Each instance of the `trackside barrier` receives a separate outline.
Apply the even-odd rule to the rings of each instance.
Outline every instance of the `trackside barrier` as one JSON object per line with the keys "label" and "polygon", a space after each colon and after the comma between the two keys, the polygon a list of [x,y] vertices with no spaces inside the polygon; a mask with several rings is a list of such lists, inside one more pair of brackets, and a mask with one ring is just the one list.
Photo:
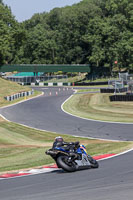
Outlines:
{"label": "trackside barrier", "polygon": [[109,97],[110,101],[133,101],[133,95],[127,95],[129,94],[125,95],[113,95]]}
{"label": "trackside barrier", "polygon": [[34,94],[34,90],[30,91],[17,93],[9,96],[3,97],[8,101],[12,101],[19,98],[33,95]]}
{"label": "trackside barrier", "polygon": [[44,85],[41,81],[39,84],[39,86],[43,86]]}
{"label": "trackside barrier", "polygon": [[93,86],[104,85],[108,85],[108,81],[104,81],[106,82],[76,82],[75,81],[74,86]]}
{"label": "trackside barrier", "polygon": [[38,82],[40,83],[35,82],[37,83],[21,83],[21,85],[25,85],[38,86],[71,86],[72,84],[70,82],[66,83],[61,82],[55,83],[50,82],[52,83],[46,83]]}
{"label": "trackside barrier", "polygon": [[[48,83],[48,86],[53,86],[53,83]],[[40,84],[39,83],[39,85],[40,85]]]}
{"label": "trackside barrier", "polygon": [[100,93],[114,93],[114,92],[118,93],[127,92],[128,88],[122,88],[118,89],[110,88],[100,88]]}
{"label": "trackside barrier", "polygon": [[63,84],[64,83],[60,82],[59,81],[58,86],[63,86]]}

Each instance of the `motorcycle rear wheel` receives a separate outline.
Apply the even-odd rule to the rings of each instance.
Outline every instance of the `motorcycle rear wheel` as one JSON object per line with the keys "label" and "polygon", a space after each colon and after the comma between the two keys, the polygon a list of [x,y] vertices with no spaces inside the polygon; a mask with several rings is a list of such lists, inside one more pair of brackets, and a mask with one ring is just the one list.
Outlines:
{"label": "motorcycle rear wheel", "polygon": [[68,156],[59,156],[57,159],[57,165],[59,165],[63,170],[68,172],[72,172],[76,171],[76,164],[73,162],[69,163],[67,162],[68,158]]}

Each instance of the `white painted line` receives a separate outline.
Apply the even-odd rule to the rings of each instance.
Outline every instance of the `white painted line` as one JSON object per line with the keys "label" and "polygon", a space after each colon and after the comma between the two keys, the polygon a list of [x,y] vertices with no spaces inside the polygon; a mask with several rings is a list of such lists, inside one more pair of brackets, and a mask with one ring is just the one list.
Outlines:
{"label": "white painted line", "polygon": [[94,137],[96,138],[84,136],[83,135],[81,136],[70,135],[77,138],[79,137],[82,138],[90,139],[95,140],[93,139],[104,141],[118,142],[128,142],[130,141],[119,140],[105,139]]}
{"label": "white painted line", "polygon": [[[42,169],[32,169],[28,171],[21,171],[18,173],[32,173],[30,174],[20,176],[5,178],[0,178],[0,180],[4,180],[3,179],[5,180],[19,178],[26,176],[36,175],[41,174],[47,173],[55,171],[58,171],[62,169],[56,168],[44,168]],[[109,159],[120,156],[129,152],[133,151],[133,148],[131,149],[118,154],[105,158],[97,160],[99,161],[97,162]]]}
{"label": "white painted line", "polygon": [[[26,173],[32,173],[31,172],[34,174],[22,175],[24,176],[10,177],[11,178],[9,179],[13,178],[18,178],[26,176],[36,175],[42,173],[46,173],[57,170],[61,170],[57,168],[53,169],[55,168],[43,168],[45,169],[41,169],[37,170],[33,169]],[[87,120],[94,121],[104,122],[105,121],[94,120],[83,118],[73,115],[65,111],[64,111],[63,107],[64,103],[68,101],[73,95],[71,95],[61,106],[62,111],[66,113],[75,117],[76,117]],[[109,159],[115,157],[128,153],[128,152],[133,151],[133,147],[132,149],[128,150],[116,155],[108,157],[108,158],[99,159],[98,162],[100,161]],[[96,139],[110,141],[120,141],[118,140],[111,140],[96,138],[87,137],[81,136],[77,136],[73,135],[73,136],[78,138],[79,137],[91,139]],[[3,107],[3,108],[13,106],[17,104],[22,103],[22,102],[30,100],[34,98],[35,98],[39,97],[38,96],[31,98],[17,103],[7,106]],[[25,127],[32,128],[36,130],[38,130],[50,132],[51,131],[43,130],[44,129],[39,129],[28,126],[21,124],[19,124]],[[2,115],[0,115],[2,117],[6,120],[10,122],[12,122],[8,120]],[[7,180],[8,178],[0,178],[0,180],[6,179]],[[115,123],[113,122],[105,122],[108,123]],[[54,132],[52,133],[56,133],[56,134],[58,133]],[[39,95],[40,96],[43,94]],[[20,123],[15,123],[18,124]],[[121,142],[123,142],[122,140]],[[20,173],[22,173],[21,171]],[[25,173],[27,172],[23,172]]]}
{"label": "white painted line", "polygon": [[[107,139],[97,138],[82,136],[84,135],[81,136],[71,135],[69,135],[74,137],[77,138],[81,138],[92,139],[93,140],[94,139],[104,141],[121,142],[130,142],[128,141],[115,140]],[[25,127],[34,129],[35,130],[42,131],[46,132],[51,133],[51,131],[46,130],[45,129],[33,128],[35,127],[25,125],[20,123],[14,122],[12,123],[15,123]],[[0,113],[0,116],[4,119],[9,122],[11,122],[13,121],[11,121],[7,119],[2,115]],[[52,130],[52,134],[53,133],[56,134],[60,134],[56,132],[54,132]],[[62,134],[60,133],[63,137],[64,134]]]}
{"label": "white painted line", "polygon": [[9,122],[11,122],[11,121],[7,119],[1,114],[0,113],[0,117]]}
{"label": "white painted line", "polygon": [[[30,176],[37,175],[41,174],[48,173],[55,171],[58,171],[62,169],[56,168],[46,168],[46,169],[42,171],[40,169],[37,173],[37,170],[36,172],[34,171],[33,173],[29,174],[25,175],[27,174],[21,176],[17,176],[6,178],[0,178],[0,180],[5,180],[18,178]],[[21,172],[24,173],[31,173],[29,172]]]}
{"label": "white painted line", "polygon": [[[63,107],[65,103],[71,99],[74,95],[75,94],[72,95],[62,103],[61,107],[62,111],[68,114],[69,115],[82,119],[90,121],[99,122],[103,123],[116,124],[122,124],[129,125],[133,125],[133,123],[130,123],[126,122],[128,123],[120,122],[107,121],[97,120],[91,119],[83,117],[78,116],[70,113],[65,110],[64,109]],[[76,89],[75,92],[76,94]]]}
{"label": "white painted line", "polygon": [[45,173],[53,171],[60,170],[57,168],[45,168],[41,169],[33,169],[27,172],[33,174]]}
{"label": "white painted line", "polygon": [[27,174],[29,175],[18,176],[14,177],[4,178],[0,179],[1,180],[5,180],[12,179],[25,177],[34,175],[38,175],[36,174]]}
{"label": "white painted line", "polygon": [[[14,123],[25,127],[34,129],[35,130],[47,132],[51,133],[51,131],[44,130],[45,129],[33,128],[35,127],[25,125],[20,123],[14,122],[12,123]],[[13,122],[7,119],[1,114],[0,115],[3,119],[4,119],[9,122]],[[52,130],[52,133],[57,134],[59,134],[57,132],[53,132]]]}
{"label": "white painted line", "polygon": [[[80,138],[95,139],[101,140],[105,141],[122,142],[124,141],[118,140],[105,139],[99,138],[87,137],[82,135],[82,136],[71,135],[74,137],[78,138],[82,137]],[[51,133],[51,131],[48,131],[44,129],[34,128],[35,127],[25,125],[20,123],[14,122],[15,123],[23,126],[29,128],[33,128],[31,129],[42,131]],[[89,119],[79,117],[71,114],[65,111],[63,108],[64,103],[68,101],[73,95],[71,95],[61,106],[62,111],[68,114],[69,115],[79,118],[87,120],[89,120]],[[44,93],[43,91],[42,94],[38,96],[25,100],[22,101],[8,106],[2,107],[3,108],[10,107],[23,102],[26,101],[30,100],[34,98],[36,98],[43,95]],[[3,119],[4,119],[9,122],[13,122],[11,121],[6,118],[1,114],[0,115]],[[52,130],[52,133],[58,134],[57,132],[53,132]],[[96,120],[92,120],[90,119],[90,121],[94,121]],[[127,142],[129,141],[125,141],[123,142]],[[76,89],[75,92],[76,94]]]}
{"label": "white painted line", "polygon": [[130,152],[133,151],[133,147],[132,149],[130,149],[126,151],[120,153],[106,158],[99,159],[98,161],[106,160],[112,158],[120,156]]}

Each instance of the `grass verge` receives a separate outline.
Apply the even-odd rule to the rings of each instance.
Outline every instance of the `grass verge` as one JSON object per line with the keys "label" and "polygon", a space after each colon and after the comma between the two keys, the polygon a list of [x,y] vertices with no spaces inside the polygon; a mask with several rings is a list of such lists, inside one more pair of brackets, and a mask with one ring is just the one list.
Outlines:
{"label": "grass verge", "polygon": [[[41,131],[19,125],[15,123],[5,121],[3,118],[0,118],[0,174],[6,171],[17,170],[39,166],[54,163],[50,156],[46,156],[44,152],[51,147],[54,139],[58,134],[56,134],[44,131]],[[75,141],[79,140],[81,144],[85,144],[88,151],[91,156],[96,155],[108,153],[118,153],[133,147],[133,142],[115,142],[99,140],[90,139],[82,138],[77,138],[67,135],[63,135],[64,141]],[[6,105],[10,104],[10,102],[4,100],[4,96],[13,94],[19,92],[23,91],[27,91],[30,89],[27,87],[22,87],[15,83],[1,79],[0,80],[0,107]],[[23,99],[19,99],[12,102],[11,103],[14,103]],[[39,92],[36,92],[35,95],[39,94]]]}
{"label": "grass verge", "polygon": [[85,74],[81,73],[79,76],[79,74],[72,77],[73,76],[69,76],[67,77],[66,75],[66,78],[60,78],[58,79],[57,77],[53,78],[48,79],[50,80],[44,81],[44,83],[54,82],[52,83],[65,82],[63,83],[68,82],[70,82],[71,83],[84,80],[85,76]]}
{"label": "grass verge", "polygon": [[98,89],[80,89],[79,88],[78,93],[85,92],[100,92],[100,90]]}
{"label": "grass verge", "polygon": [[[44,131],[34,130],[36,129],[29,128],[16,124],[17,123],[8,122],[0,118],[0,172],[15,170],[23,169],[28,168],[35,167],[47,164],[49,164],[53,163],[53,161],[50,156],[45,155],[45,151],[52,146],[52,142],[53,142],[55,137],[59,135],[59,134],[52,133]],[[98,140],[94,139],[78,138],[72,137],[74,136],[63,135],[64,140],[67,141],[80,141],[80,143],[85,145],[90,155],[97,155],[109,153],[118,153],[133,147],[133,143],[131,142],[117,142]]]}
{"label": "grass verge", "polygon": [[120,122],[133,123],[133,102],[110,102],[109,99],[109,95],[111,94],[92,93],[94,94],[81,94],[75,95],[64,104],[63,108],[68,112],[75,115],[86,118],[98,120],[109,121]]}
{"label": "grass verge", "polygon": [[[12,95],[19,92],[24,92],[29,91],[32,89],[26,86],[22,86],[16,83],[6,80],[2,78],[0,78],[0,107],[1,107],[12,104],[18,102],[25,99],[23,98],[25,97],[22,97],[18,99],[14,100],[10,102],[4,99],[5,96]],[[33,95],[25,98],[27,98],[27,99],[38,95],[42,93],[38,91],[35,91]]]}

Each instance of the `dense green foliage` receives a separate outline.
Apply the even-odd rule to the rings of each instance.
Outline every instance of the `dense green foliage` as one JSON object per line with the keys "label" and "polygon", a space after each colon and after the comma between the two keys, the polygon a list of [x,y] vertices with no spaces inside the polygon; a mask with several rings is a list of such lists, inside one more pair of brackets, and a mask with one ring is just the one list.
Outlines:
{"label": "dense green foliage", "polygon": [[10,9],[3,5],[0,5],[0,12],[3,16],[0,20],[0,25],[2,29],[0,27],[0,56],[2,60],[11,63],[26,63],[65,64],[82,63],[86,64],[89,63],[94,66],[104,66],[111,69],[115,67],[114,61],[117,60],[119,69],[122,68],[133,69],[133,0],[82,0],[80,3],[62,8],[56,8],[48,13],[35,14],[32,18],[20,24],[15,21],[11,13]]}
{"label": "dense green foliage", "polygon": [[9,8],[3,4],[2,0],[0,0],[0,64],[6,63],[10,63],[14,61],[15,60],[15,56],[19,49],[22,45],[23,44],[22,42],[25,35],[25,31],[22,27],[22,25],[17,22],[14,18],[14,17],[11,12],[10,8]]}

